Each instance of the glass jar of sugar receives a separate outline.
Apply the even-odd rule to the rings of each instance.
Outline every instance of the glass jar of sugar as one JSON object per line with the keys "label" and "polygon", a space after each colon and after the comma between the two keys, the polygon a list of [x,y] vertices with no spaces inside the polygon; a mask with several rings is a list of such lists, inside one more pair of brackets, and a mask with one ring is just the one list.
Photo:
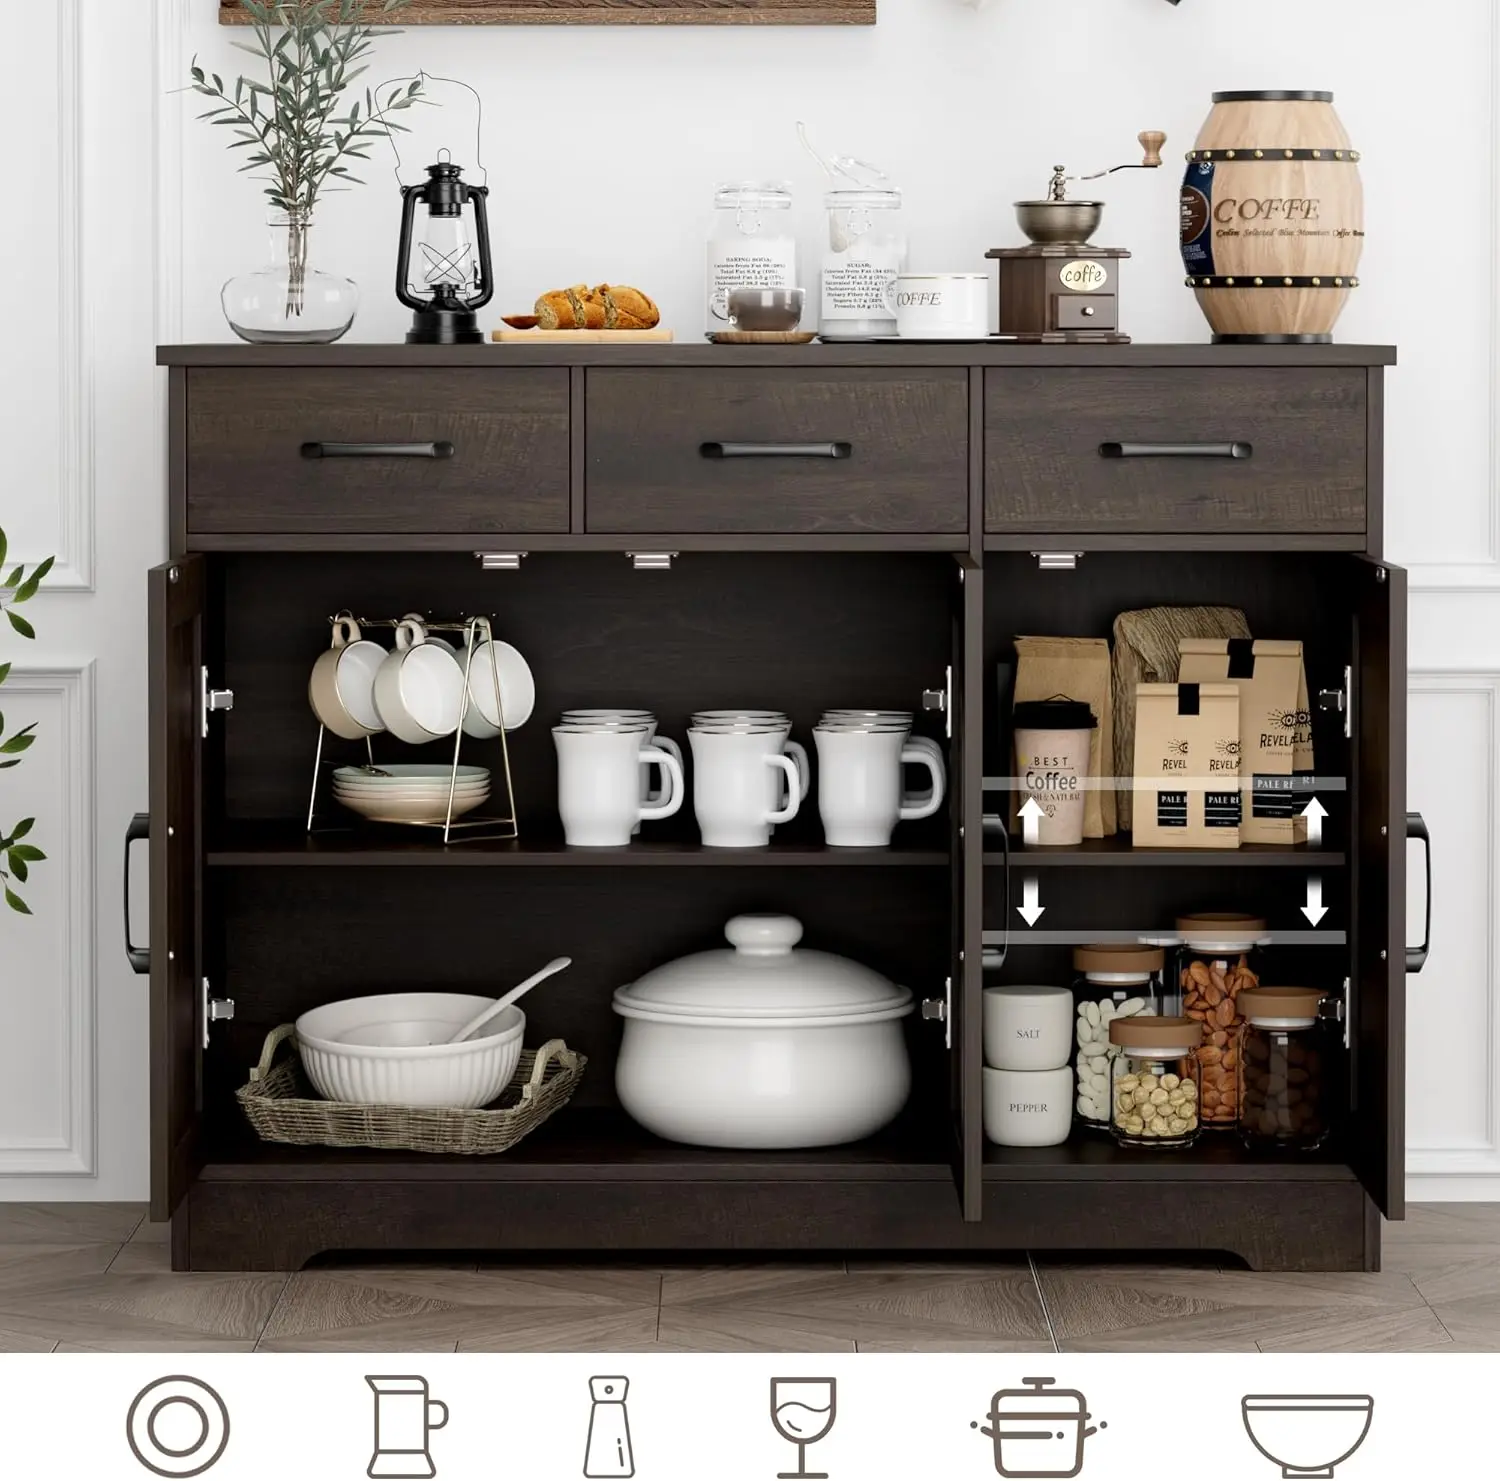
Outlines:
{"label": "glass jar of sugar", "polygon": [[820,330],[824,335],[845,338],[871,338],[896,334],[893,290],[895,277],[907,267],[908,246],[901,214],[902,198],[899,188],[862,188],[828,191],[823,200],[827,211],[828,241],[822,258]]}
{"label": "glass jar of sugar", "polygon": [[713,222],[707,248],[707,330],[710,334],[730,330],[728,295],[735,288],[792,288],[797,286],[796,239],[791,224],[791,186],[783,182],[739,182],[718,185],[715,190]]}

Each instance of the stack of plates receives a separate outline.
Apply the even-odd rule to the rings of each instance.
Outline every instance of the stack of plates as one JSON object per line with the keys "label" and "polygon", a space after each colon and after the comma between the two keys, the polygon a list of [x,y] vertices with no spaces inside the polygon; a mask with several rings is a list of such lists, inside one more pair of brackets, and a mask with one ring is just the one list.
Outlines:
{"label": "stack of plates", "polygon": [[[452,766],[432,763],[391,763],[376,770],[347,766],[336,769],[333,780],[334,797],[345,807],[373,821],[407,823],[442,823],[447,817]],[[455,819],[484,804],[490,793],[490,774],[487,767],[461,764],[453,788],[452,815]]]}

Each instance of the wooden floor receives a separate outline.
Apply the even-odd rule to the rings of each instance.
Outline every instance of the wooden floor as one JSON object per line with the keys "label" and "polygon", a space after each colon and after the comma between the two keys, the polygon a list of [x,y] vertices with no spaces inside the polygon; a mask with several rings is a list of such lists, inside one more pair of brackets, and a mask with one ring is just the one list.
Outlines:
{"label": "wooden floor", "polygon": [[863,1262],[720,1266],[651,1266],[630,1264],[330,1266],[287,1275],[171,1274],[162,1226],[149,1225],[136,1204],[0,1205],[0,1351],[344,1350],[459,1351],[1084,1351],[1141,1349],[1279,1351],[1500,1351],[1500,1204],[1416,1206],[1405,1224],[1386,1226],[1386,1270],[1379,1275],[1261,1275],[1203,1265],[1081,1265],[1038,1258],[974,1265]]}

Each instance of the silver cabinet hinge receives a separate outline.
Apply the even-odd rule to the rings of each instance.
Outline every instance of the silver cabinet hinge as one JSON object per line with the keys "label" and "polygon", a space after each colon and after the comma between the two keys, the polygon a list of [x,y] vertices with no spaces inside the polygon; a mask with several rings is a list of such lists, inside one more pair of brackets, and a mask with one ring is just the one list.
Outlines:
{"label": "silver cabinet hinge", "polygon": [[211,1024],[215,1022],[232,1020],[235,1016],[235,1004],[233,999],[212,996],[210,980],[205,977],[202,981],[202,1044],[204,1049],[209,1048]]}
{"label": "silver cabinet hinge", "polygon": [[1352,738],[1353,724],[1353,703],[1352,666],[1346,665],[1344,669],[1344,678],[1343,687],[1339,689],[1323,689],[1318,692],[1318,708],[1323,712],[1343,715],[1343,735],[1347,739]]}
{"label": "silver cabinet hinge", "polygon": [[952,1013],[951,1009],[952,991],[952,978],[948,976],[945,980],[945,992],[944,997],[923,1000],[921,1007],[921,1015],[924,1020],[941,1021],[945,1027],[945,1048],[952,1050]]}
{"label": "silver cabinet hinge", "polygon": [[520,569],[527,552],[521,551],[481,551],[474,554],[484,571],[515,571]]}
{"label": "silver cabinet hinge", "polygon": [[659,552],[627,552],[627,556],[636,570],[670,570],[678,552],[657,551]]}
{"label": "silver cabinet hinge", "polygon": [[1074,551],[1034,551],[1030,552],[1037,561],[1040,570],[1076,570],[1077,561],[1082,558],[1084,552]]}
{"label": "silver cabinet hinge", "polygon": [[945,680],[943,689],[928,689],[923,691],[921,698],[922,710],[929,712],[942,712],[945,717],[945,736],[952,739],[952,691],[953,669],[949,664],[945,669]]}
{"label": "silver cabinet hinge", "polygon": [[231,689],[218,689],[210,687],[209,672],[206,666],[200,669],[200,700],[201,734],[205,739],[209,733],[209,717],[212,712],[232,710],[234,705],[234,695]]}

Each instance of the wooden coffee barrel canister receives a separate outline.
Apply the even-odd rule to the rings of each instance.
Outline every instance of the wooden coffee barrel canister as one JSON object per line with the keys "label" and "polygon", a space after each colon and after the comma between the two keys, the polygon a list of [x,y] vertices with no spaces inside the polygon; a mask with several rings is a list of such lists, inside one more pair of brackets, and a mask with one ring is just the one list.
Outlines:
{"label": "wooden coffee barrel canister", "polygon": [[1363,197],[1358,160],[1327,92],[1215,92],[1213,108],[1190,152],[1181,198],[1181,240],[1187,279],[1219,342],[1327,342],[1357,278],[1364,237]]}

